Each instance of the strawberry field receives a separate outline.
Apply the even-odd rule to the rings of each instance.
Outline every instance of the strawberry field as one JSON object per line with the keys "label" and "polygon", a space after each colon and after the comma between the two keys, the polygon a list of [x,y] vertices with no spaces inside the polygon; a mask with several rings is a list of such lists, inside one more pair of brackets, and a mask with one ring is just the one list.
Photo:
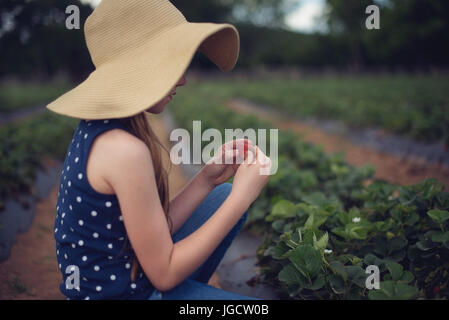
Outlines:
{"label": "strawberry field", "polygon": [[[120,112],[137,103],[131,92],[147,95],[147,102],[176,75],[185,72],[170,92],[150,113],[166,108],[162,115],[148,114],[149,122],[164,149],[172,151],[168,171],[169,197],[175,196],[203,166],[214,147],[237,137],[251,140],[274,161],[275,173],[249,208],[245,226],[225,254],[207,284],[241,295],[263,299],[308,300],[449,300],[449,1],[397,0],[378,1],[310,0],[192,1],[44,0],[1,0],[0,13],[0,300],[63,299],[61,276],[86,286],[107,297],[110,293],[97,277],[66,276],[56,257],[55,220],[60,193],[61,166],[80,119],[57,115],[44,106],[80,84],[83,89],[66,96],[62,101],[85,101]],[[213,24],[231,23],[239,33],[237,39],[229,29],[195,33],[176,42],[177,33],[187,28],[181,16],[198,28]],[[248,170],[241,179],[251,180],[239,201],[254,199],[261,184],[267,181]],[[219,310],[232,316],[241,312],[229,304],[220,310],[188,303],[182,314],[194,316]],[[264,301],[261,314],[241,303],[244,313],[272,315],[277,311]],[[79,261],[64,254],[72,268]],[[94,81],[107,73],[109,78],[100,84]],[[147,66],[155,77],[143,78]],[[120,107],[108,105],[109,101],[124,101]],[[170,265],[189,262],[182,257]],[[91,241],[77,240],[88,249]],[[247,140],[243,150],[245,155],[251,147]],[[136,289],[140,283],[132,283],[126,288]],[[204,194],[197,182],[192,188]],[[142,102],[140,110],[153,107]],[[115,271],[111,281],[121,278]],[[142,49],[151,44],[151,53]],[[94,272],[102,265],[95,262]],[[110,99],[101,99],[106,92]]]}
{"label": "strawberry field", "polygon": [[45,104],[50,100],[67,91],[70,87],[69,83],[58,81],[53,82],[33,84],[35,83],[7,82],[3,83],[0,87],[0,113],[5,113],[16,112],[19,110]]}
{"label": "strawberry field", "polygon": [[449,144],[449,113],[447,112],[449,104],[449,79],[447,75],[437,75],[394,75],[358,76],[345,75],[311,76],[295,80],[278,77],[248,81],[236,81],[225,85],[231,89],[234,95],[264,104],[271,105],[292,116],[309,117],[316,117],[327,119],[339,120],[353,127],[362,127],[366,126],[379,127],[391,132],[412,137],[417,140],[430,141],[440,141]]}
{"label": "strawberry field", "polygon": [[[301,299],[432,299],[449,297],[448,279],[449,265],[449,193],[444,191],[445,185],[435,179],[427,179],[416,185],[403,186],[395,185],[374,178],[375,169],[369,166],[353,167],[347,164],[341,154],[325,154],[321,148],[304,142],[297,136],[282,130],[279,137],[279,170],[270,180],[262,195],[251,207],[247,228],[264,236],[264,243],[259,247],[257,255],[261,272],[258,280],[270,284],[279,291],[284,298]],[[209,128],[270,128],[271,124],[263,122],[254,117],[240,115],[225,108],[224,101],[232,92],[235,85],[219,86],[198,83],[190,85],[189,90],[179,95],[171,108],[178,125],[191,130],[193,120],[202,119],[203,130]],[[368,290],[365,282],[367,278],[367,266],[377,266],[380,273],[380,290]]]}
{"label": "strawberry field", "polygon": [[67,147],[77,123],[76,120],[56,115],[46,111],[45,113],[19,123],[10,123],[0,127],[0,174],[1,178],[0,183],[0,208],[2,205],[2,199],[9,197],[16,193],[25,192],[29,192],[33,185],[37,169],[41,167],[41,162],[44,156],[50,156],[63,161]]}
{"label": "strawberry field", "polygon": [[[279,170],[270,179],[260,198],[251,206],[246,230],[263,237],[263,242],[257,251],[259,274],[255,282],[270,284],[284,299],[437,299],[449,297],[449,195],[444,184],[436,179],[428,179],[414,185],[398,185],[375,178],[375,167],[367,165],[354,167],[348,164],[341,153],[326,153],[321,146],[304,142],[302,137],[286,130],[279,130]],[[201,120],[202,129],[249,128],[277,128],[274,124],[254,116],[240,114],[226,106],[230,98],[239,97],[274,105],[291,115],[302,116],[309,114],[319,116],[335,103],[341,115],[331,114],[329,116],[346,120],[349,124],[362,126],[372,124],[426,140],[444,141],[447,128],[442,108],[447,108],[447,92],[442,89],[445,85],[444,78],[431,79],[421,85],[427,93],[427,108],[417,100],[418,95],[407,96],[408,91],[419,86],[419,81],[414,79],[408,83],[389,88],[392,81],[375,89],[380,91],[377,112],[375,103],[369,102],[352,114],[341,106],[352,105],[354,81],[336,83],[334,79],[314,82],[262,81],[237,80],[191,81],[185,88],[181,88],[167,110],[174,116],[176,126],[192,130],[193,120]],[[41,165],[42,159],[46,154],[61,160],[78,121],[45,112],[32,118],[0,126],[0,201],[17,193],[28,192],[32,189],[36,171]],[[401,105],[396,124],[413,123],[397,130],[385,122],[370,122],[390,106]],[[379,289],[368,290],[366,282],[370,265],[379,269]],[[369,80],[362,79],[356,92],[360,96],[370,96]],[[301,108],[294,109],[295,94],[302,96]],[[323,81],[326,93],[320,95],[316,88]],[[405,107],[416,108],[416,113],[406,112]],[[355,123],[357,116],[368,121]],[[400,87],[400,94],[392,94]],[[385,120],[392,121],[392,117],[385,116]],[[32,101],[41,100],[39,96]]]}

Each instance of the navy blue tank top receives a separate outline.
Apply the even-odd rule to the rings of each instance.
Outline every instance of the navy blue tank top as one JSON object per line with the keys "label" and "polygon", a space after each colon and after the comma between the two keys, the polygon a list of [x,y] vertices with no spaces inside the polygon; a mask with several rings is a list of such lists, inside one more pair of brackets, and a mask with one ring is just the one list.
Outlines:
{"label": "navy blue tank top", "polygon": [[98,135],[108,130],[119,128],[131,132],[117,119],[80,121],[67,152],[61,173],[54,229],[54,236],[56,240],[56,252],[58,264],[62,274],[61,292],[69,299],[147,299],[155,289],[142,271],[138,272],[133,282],[131,279],[131,268],[135,254],[129,243],[119,205],[118,198],[114,195],[103,194],[94,190],[87,179],[86,168],[89,151],[94,140]]}

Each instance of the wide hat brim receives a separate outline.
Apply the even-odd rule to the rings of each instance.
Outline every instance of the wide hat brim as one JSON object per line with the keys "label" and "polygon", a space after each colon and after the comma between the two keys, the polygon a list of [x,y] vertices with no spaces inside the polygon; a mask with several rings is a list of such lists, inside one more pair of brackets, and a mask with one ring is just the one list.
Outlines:
{"label": "wide hat brim", "polygon": [[185,22],[174,27],[132,50],[101,65],[83,82],[51,103],[47,105],[48,109],[59,114],[81,119],[104,119],[130,117],[148,109],[167,96],[186,71],[196,51],[202,52],[224,72],[232,70],[237,62],[239,51],[239,33],[232,24],[202,23]]}

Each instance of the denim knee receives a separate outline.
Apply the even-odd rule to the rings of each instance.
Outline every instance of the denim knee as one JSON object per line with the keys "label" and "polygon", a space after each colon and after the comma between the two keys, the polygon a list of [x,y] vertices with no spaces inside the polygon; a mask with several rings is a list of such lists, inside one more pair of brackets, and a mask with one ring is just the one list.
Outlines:
{"label": "denim knee", "polygon": [[232,184],[230,183],[224,183],[217,186],[213,189],[211,193],[214,197],[218,197],[218,201],[220,201],[220,203],[223,203],[229,195],[231,192],[232,188]]}

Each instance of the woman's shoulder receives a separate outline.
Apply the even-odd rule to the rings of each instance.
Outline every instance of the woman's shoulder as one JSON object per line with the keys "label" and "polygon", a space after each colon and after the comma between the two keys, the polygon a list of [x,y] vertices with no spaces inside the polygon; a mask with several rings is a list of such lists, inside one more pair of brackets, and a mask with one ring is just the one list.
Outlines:
{"label": "woman's shoulder", "polygon": [[152,161],[150,151],[144,142],[132,134],[122,129],[111,129],[100,134],[93,142],[90,152],[86,170],[88,178],[93,188],[98,192],[106,194],[115,194],[117,189],[119,189],[121,184],[127,183],[128,179],[136,180],[142,172],[152,168]]}
{"label": "woman's shoulder", "polygon": [[102,154],[111,159],[124,159],[131,158],[137,154],[140,155],[147,153],[149,153],[149,149],[143,141],[131,133],[118,128],[109,130],[99,135],[95,140],[92,146],[92,149],[96,149],[98,154]]}

